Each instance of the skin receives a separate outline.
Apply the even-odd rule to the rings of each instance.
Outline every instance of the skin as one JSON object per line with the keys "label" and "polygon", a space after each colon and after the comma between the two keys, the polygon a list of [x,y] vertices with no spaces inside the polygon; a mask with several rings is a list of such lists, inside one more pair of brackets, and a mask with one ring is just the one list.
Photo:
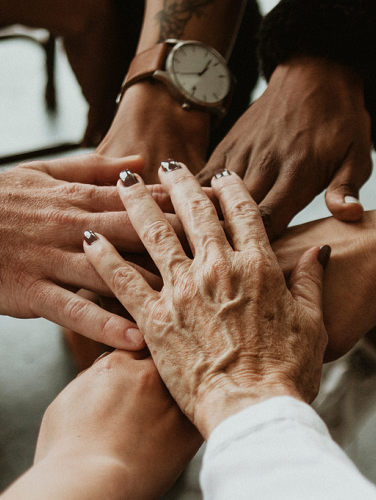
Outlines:
{"label": "skin", "polygon": [[[320,192],[327,187],[326,200],[329,209],[337,219],[351,221],[360,220],[364,209],[357,200],[359,189],[369,176],[372,168],[371,153],[370,118],[364,104],[363,81],[355,72],[341,65],[318,58],[300,57],[291,60],[276,68],[264,93],[243,115],[215,150],[205,168],[198,176],[199,181],[207,186],[215,170],[225,167],[238,173],[244,180],[252,196],[260,206],[270,239],[274,239],[285,230],[290,220]],[[352,196],[352,203],[346,203],[346,196]]]}
{"label": "skin", "polygon": [[144,350],[137,353],[117,351],[100,359],[88,370],[67,386],[47,410],[42,421],[33,467],[0,496],[5,500],[15,500],[26,498],[33,500],[52,498],[59,500],[71,499],[90,500],[102,499],[115,500],[145,500],[158,498],[172,485],[201,445],[202,438],[174,402],[163,383],[148,352]]}
{"label": "skin", "polygon": [[[143,251],[143,247],[132,227],[114,186],[120,171],[129,167],[141,171],[143,164],[142,158],[111,159],[92,154],[45,162],[34,162],[15,167],[0,174],[0,234],[2,242],[0,252],[0,313],[21,318],[43,317],[74,330],[93,339],[116,347],[133,350],[145,346],[133,322],[107,312],[88,300],[73,293],[83,287],[104,295],[113,295],[98,276],[82,252],[82,234],[89,226],[103,231],[116,246],[124,251]],[[147,273],[152,283],[153,276]],[[154,191],[158,199],[158,188]],[[121,233],[126,227],[125,236]],[[163,195],[160,199],[163,206]]]}
{"label": "skin", "polygon": [[[101,154],[113,157],[120,157],[136,153],[142,155],[145,161],[145,167],[142,174],[144,181],[150,184],[159,183],[157,172],[160,162],[168,158],[176,158],[187,163],[194,173],[198,173],[205,165],[210,136],[210,112],[196,109],[185,111],[162,82],[147,80],[134,85],[125,92],[109,132],[96,150]],[[230,55],[246,3],[242,0],[178,0],[151,0],[146,2],[145,16],[137,50],[138,54],[167,38],[192,39],[206,43],[215,48],[226,58]]]}
{"label": "skin", "polygon": [[374,259],[369,257],[373,255],[376,242],[376,211],[364,212],[362,220],[356,223],[347,223],[339,221],[332,217],[289,228],[273,245],[279,263],[288,279],[296,263],[301,255],[314,244],[329,244],[332,249],[331,258],[325,274],[323,298],[324,319],[328,334],[329,341],[325,356],[325,361],[330,361],[343,355],[347,352],[372,328],[376,325],[376,308],[374,302],[376,291],[376,271]]}
{"label": "skin", "polygon": [[317,259],[319,247],[311,248],[299,261],[290,279],[290,290],[287,289],[282,271],[270,246],[257,205],[238,176],[234,174],[212,180],[212,187],[221,205],[227,231],[233,241],[231,248],[213,205],[185,166],[169,173],[160,171],[160,179],[171,200],[188,236],[194,255],[193,259],[187,257],[175,233],[141,181],[127,188],[118,183],[119,193],[137,232],[160,271],[165,285],[160,292],[151,289],[142,277],[123,261],[112,245],[102,236],[92,245],[84,244],[86,255],[101,276],[132,315],[143,332],[154,361],[168,389],[182,410],[206,439],[221,421],[244,408],[270,397],[286,394],[311,403],[317,394],[327,337],[323,322],[321,300],[323,269]]}

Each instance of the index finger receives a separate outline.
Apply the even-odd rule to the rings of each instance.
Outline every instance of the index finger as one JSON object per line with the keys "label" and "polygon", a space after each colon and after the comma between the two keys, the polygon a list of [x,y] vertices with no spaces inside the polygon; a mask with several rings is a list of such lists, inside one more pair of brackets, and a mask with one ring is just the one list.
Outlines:
{"label": "index finger", "polygon": [[46,161],[36,161],[24,165],[20,165],[21,168],[27,168],[41,171],[49,175],[55,179],[70,182],[99,185],[115,185],[120,172],[125,169],[130,169],[136,172],[141,172],[144,164],[143,160],[141,156],[132,156],[121,158],[114,158],[106,157],[93,153],[89,154],[81,154],[63,158]]}

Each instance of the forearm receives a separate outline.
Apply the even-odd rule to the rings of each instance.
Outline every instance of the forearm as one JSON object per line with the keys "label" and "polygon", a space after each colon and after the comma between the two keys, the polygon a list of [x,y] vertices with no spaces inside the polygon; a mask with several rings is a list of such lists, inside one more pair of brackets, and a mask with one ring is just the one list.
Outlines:
{"label": "forearm", "polygon": [[169,38],[185,40],[191,39],[208,44],[220,52],[227,60],[230,56],[247,0],[191,0],[187,1],[177,0],[159,0],[155,1],[147,0],[145,18],[137,52],[141,52]]}
{"label": "forearm", "polygon": [[125,496],[124,486],[126,482],[124,478],[128,472],[124,466],[115,460],[107,460],[102,457],[93,457],[89,459],[80,457],[63,458],[57,456],[47,458],[35,465],[30,469],[6,490],[1,496],[1,500],[22,500],[26,498],[30,500],[43,500],[50,498],[57,500],[101,500],[105,498],[109,500],[122,500]]}
{"label": "forearm", "polygon": [[[124,93],[115,118],[108,134],[97,151],[109,156],[122,156],[135,150],[145,158],[144,179],[148,182],[158,182],[156,171],[161,161],[170,158],[185,162],[195,174],[204,167],[210,137],[211,117],[210,111],[193,108],[188,111],[182,108],[181,103],[171,93],[165,84],[151,78],[134,84]],[[235,40],[245,5],[244,0],[201,0],[183,1],[159,0],[146,2],[145,17],[137,51],[138,54],[169,38],[186,40],[191,39],[209,44],[228,59]]]}

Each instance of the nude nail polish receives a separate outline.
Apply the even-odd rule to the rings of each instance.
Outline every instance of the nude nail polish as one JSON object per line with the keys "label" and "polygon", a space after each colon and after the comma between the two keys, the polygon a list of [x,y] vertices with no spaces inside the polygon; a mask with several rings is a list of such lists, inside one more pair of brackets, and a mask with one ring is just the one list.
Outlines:
{"label": "nude nail polish", "polygon": [[119,177],[124,187],[131,187],[131,186],[136,184],[139,182],[137,178],[134,174],[134,173],[129,170],[125,170],[120,173]]}
{"label": "nude nail polish", "polygon": [[87,244],[90,245],[94,244],[98,239],[97,235],[93,232],[90,230],[88,230],[84,232],[84,238]]}
{"label": "nude nail polish", "polygon": [[180,163],[170,159],[161,162],[161,166],[164,172],[168,173],[182,168],[181,164]]}

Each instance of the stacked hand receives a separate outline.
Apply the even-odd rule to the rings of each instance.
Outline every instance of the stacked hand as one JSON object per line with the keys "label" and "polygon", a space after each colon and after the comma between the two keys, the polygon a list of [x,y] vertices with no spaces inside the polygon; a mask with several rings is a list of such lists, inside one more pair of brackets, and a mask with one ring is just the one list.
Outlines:
{"label": "stacked hand", "polygon": [[208,184],[216,169],[227,168],[238,173],[244,180],[252,196],[260,206],[269,237],[273,239],[283,232],[292,218],[310,202],[321,191],[328,186],[326,197],[328,207],[336,218],[349,221],[359,220],[363,212],[362,206],[357,200],[360,188],[370,175],[372,166],[371,157],[370,118],[364,104],[363,83],[359,76],[346,67],[318,58],[297,58],[277,67],[264,94],[244,113],[213,153],[206,167],[197,177],[204,186]]}
{"label": "stacked hand", "polygon": [[36,452],[34,467],[18,480],[4,495],[4,500],[27,498],[33,500],[52,498],[59,500],[77,498],[81,500],[122,499],[142,500],[159,498],[174,482],[202,443],[202,438],[174,402],[165,387],[148,352],[144,350],[137,353],[117,351],[98,360],[93,367],[82,374],[67,387],[49,407],[43,419]]}
{"label": "stacked hand", "polygon": [[128,349],[144,347],[142,338],[134,323],[108,313],[92,303],[73,293],[82,287],[106,295],[112,295],[109,289],[98,276],[82,252],[82,234],[89,226],[103,232],[120,250],[133,252],[144,249],[128,220],[115,188],[108,185],[115,182],[121,170],[129,166],[140,172],[144,163],[140,157],[117,160],[104,158],[97,155],[83,155],[49,162],[35,162],[16,167],[0,175],[0,233],[1,239],[0,262],[0,313],[22,318],[28,318],[41,316],[112,346]]}
{"label": "stacked hand", "polygon": [[273,249],[277,255],[278,261],[288,279],[302,253],[315,244],[321,244],[328,243],[332,249],[331,259],[325,274],[323,301],[324,319],[329,341],[325,356],[326,360],[330,361],[343,355],[355,345],[370,329],[376,325],[376,310],[374,298],[376,291],[376,262],[373,257],[376,237],[376,211],[365,212],[360,222],[354,223],[347,223],[331,218],[315,221],[288,229],[280,239],[273,243]]}
{"label": "stacked hand", "polygon": [[[164,286],[160,292],[153,290],[136,270],[126,263],[103,236],[85,243],[85,251],[90,261],[136,321],[142,331],[158,370],[172,395],[182,410],[197,427],[205,438],[221,420],[247,406],[271,396],[285,394],[311,402],[317,393],[327,337],[322,318],[321,295],[323,267],[318,263],[319,246],[312,248],[303,255],[292,274],[290,291],[286,287],[283,274],[272,251],[256,204],[237,175],[224,171],[212,181],[213,190],[220,202],[227,231],[232,243],[231,248],[213,205],[187,168],[171,161],[159,173],[162,185],[169,195],[186,232],[194,255],[193,259],[188,258],[175,233],[139,176],[127,175],[126,187],[119,180],[118,189],[131,221],[162,275]],[[328,258],[328,247],[324,247],[319,256],[323,265]]]}

